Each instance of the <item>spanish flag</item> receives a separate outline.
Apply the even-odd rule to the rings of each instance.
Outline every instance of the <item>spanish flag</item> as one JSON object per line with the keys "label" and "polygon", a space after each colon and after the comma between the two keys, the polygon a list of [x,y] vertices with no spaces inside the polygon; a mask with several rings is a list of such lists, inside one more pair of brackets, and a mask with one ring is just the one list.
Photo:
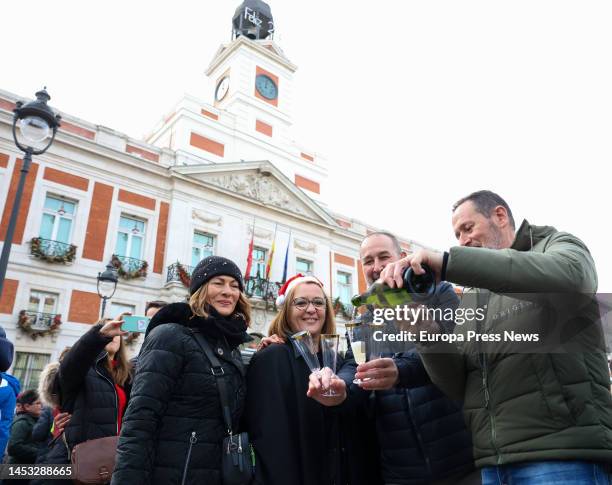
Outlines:
{"label": "spanish flag", "polygon": [[270,250],[268,261],[266,266],[265,277],[266,280],[269,280],[270,276],[273,259],[275,250],[275,239],[272,243]]}

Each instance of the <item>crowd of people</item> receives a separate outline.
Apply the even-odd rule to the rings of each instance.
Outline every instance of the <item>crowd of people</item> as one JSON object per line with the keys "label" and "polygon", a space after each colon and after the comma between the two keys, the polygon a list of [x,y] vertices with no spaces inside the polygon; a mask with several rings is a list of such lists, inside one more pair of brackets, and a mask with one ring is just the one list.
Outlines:
{"label": "crowd of people", "polygon": [[[188,301],[176,303],[152,302],[146,307],[150,320],[139,355],[129,361],[123,342],[123,315],[100,321],[43,371],[38,390],[20,391],[18,379],[3,371],[0,387],[0,444],[8,464],[69,464],[82,445],[94,440],[113,439],[114,469],[100,471],[100,483],[122,484],[293,485],[520,485],[611,484],[612,444],[612,403],[606,348],[596,300],[597,278],[594,261],[584,243],[571,234],[523,222],[517,230],[509,205],[494,192],[479,190],[454,204],[451,224],[460,245],[441,253],[423,249],[406,255],[393,233],[370,233],[360,245],[360,258],[366,283],[383,282],[388,288],[403,287],[403,272],[409,266],[417,275],[431,269],[437,281],[435,293],[420,305],[445,310],[473,306],[486,310],[484,321],[464,323],[418,319],[407,325],[417,335],[450,335],[472,331],[482,334],[524,329],[563,336],[543,351],[498,346],[494,351],[474,340],[454,345],[443,339],[418,339],[358,365],[350,348],[338,355],[335,369],[311,370],[291,336],[307,330],[321,364],[321,338],[338,333],[328,290],[315,275],[295,275],[279,290],[278,312],[253,356],[245,361],[239,349],[250,344],[251,307],[240,268],[230,259],[213,255],[202,260],[192,272]],[[2,330],[0,334],[0,364],[5,372],[12,364],[13,347]],[[387,332],[405,328],[407,322],[385,321]],[[368,322],[375,309],[368,306],[357,318]],[[37,479],[32,484],[57,483],[61,480]]]}

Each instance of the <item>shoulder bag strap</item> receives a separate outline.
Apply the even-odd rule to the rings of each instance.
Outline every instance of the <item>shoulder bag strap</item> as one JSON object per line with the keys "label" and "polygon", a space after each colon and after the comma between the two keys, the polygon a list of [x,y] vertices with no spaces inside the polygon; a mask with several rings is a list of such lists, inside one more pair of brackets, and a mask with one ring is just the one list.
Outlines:
{"label": "shoulder bag strap", "polygon": [[194,331],[192,333],[196,341],[205,354],[211,365],[211,373],[216,379],[217,386],[219,391],[222,413],[228,434],[232,435],[232,421],[227,388],[225,380],[224,370],[220,362],[214,354],[209,344],[201,333]]}

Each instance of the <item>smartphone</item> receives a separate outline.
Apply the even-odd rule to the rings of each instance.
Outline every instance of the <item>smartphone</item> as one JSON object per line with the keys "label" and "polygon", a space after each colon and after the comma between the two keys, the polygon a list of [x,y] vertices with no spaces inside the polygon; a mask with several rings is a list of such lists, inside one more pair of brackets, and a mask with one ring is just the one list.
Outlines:
{"label": "smartphone", "polygon": [[120,328],[124,331],[133,332],[145,333],[149,323],[150,318],[145,316],[123,316],[123,323]]}

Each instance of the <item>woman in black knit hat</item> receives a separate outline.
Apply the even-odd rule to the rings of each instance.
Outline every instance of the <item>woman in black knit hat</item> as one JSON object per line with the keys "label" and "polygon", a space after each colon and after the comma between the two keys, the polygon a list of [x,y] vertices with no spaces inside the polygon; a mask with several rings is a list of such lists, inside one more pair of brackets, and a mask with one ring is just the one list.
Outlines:
{"label": "woman in black knit hat", "polygon": [[202,335],[222,365],[234,432],[238,429],[245,400],[245,370],[237,347],[250,339],[246,332],[250,322],[251,306],[245,294],[242,275],[236,264],[226,258],[211,256],[201,261],[192,273],[189,303],[174,303],[161,308],[150,322],[139,357],[139,366],[133,385],[130,402],[123,421],[112,483],[116,485],[138,483],[171,485],[176,484],[220,484],[221,444],[226,432],[216,380],[211,371],[211,364],[196,339],[196,332]]}

